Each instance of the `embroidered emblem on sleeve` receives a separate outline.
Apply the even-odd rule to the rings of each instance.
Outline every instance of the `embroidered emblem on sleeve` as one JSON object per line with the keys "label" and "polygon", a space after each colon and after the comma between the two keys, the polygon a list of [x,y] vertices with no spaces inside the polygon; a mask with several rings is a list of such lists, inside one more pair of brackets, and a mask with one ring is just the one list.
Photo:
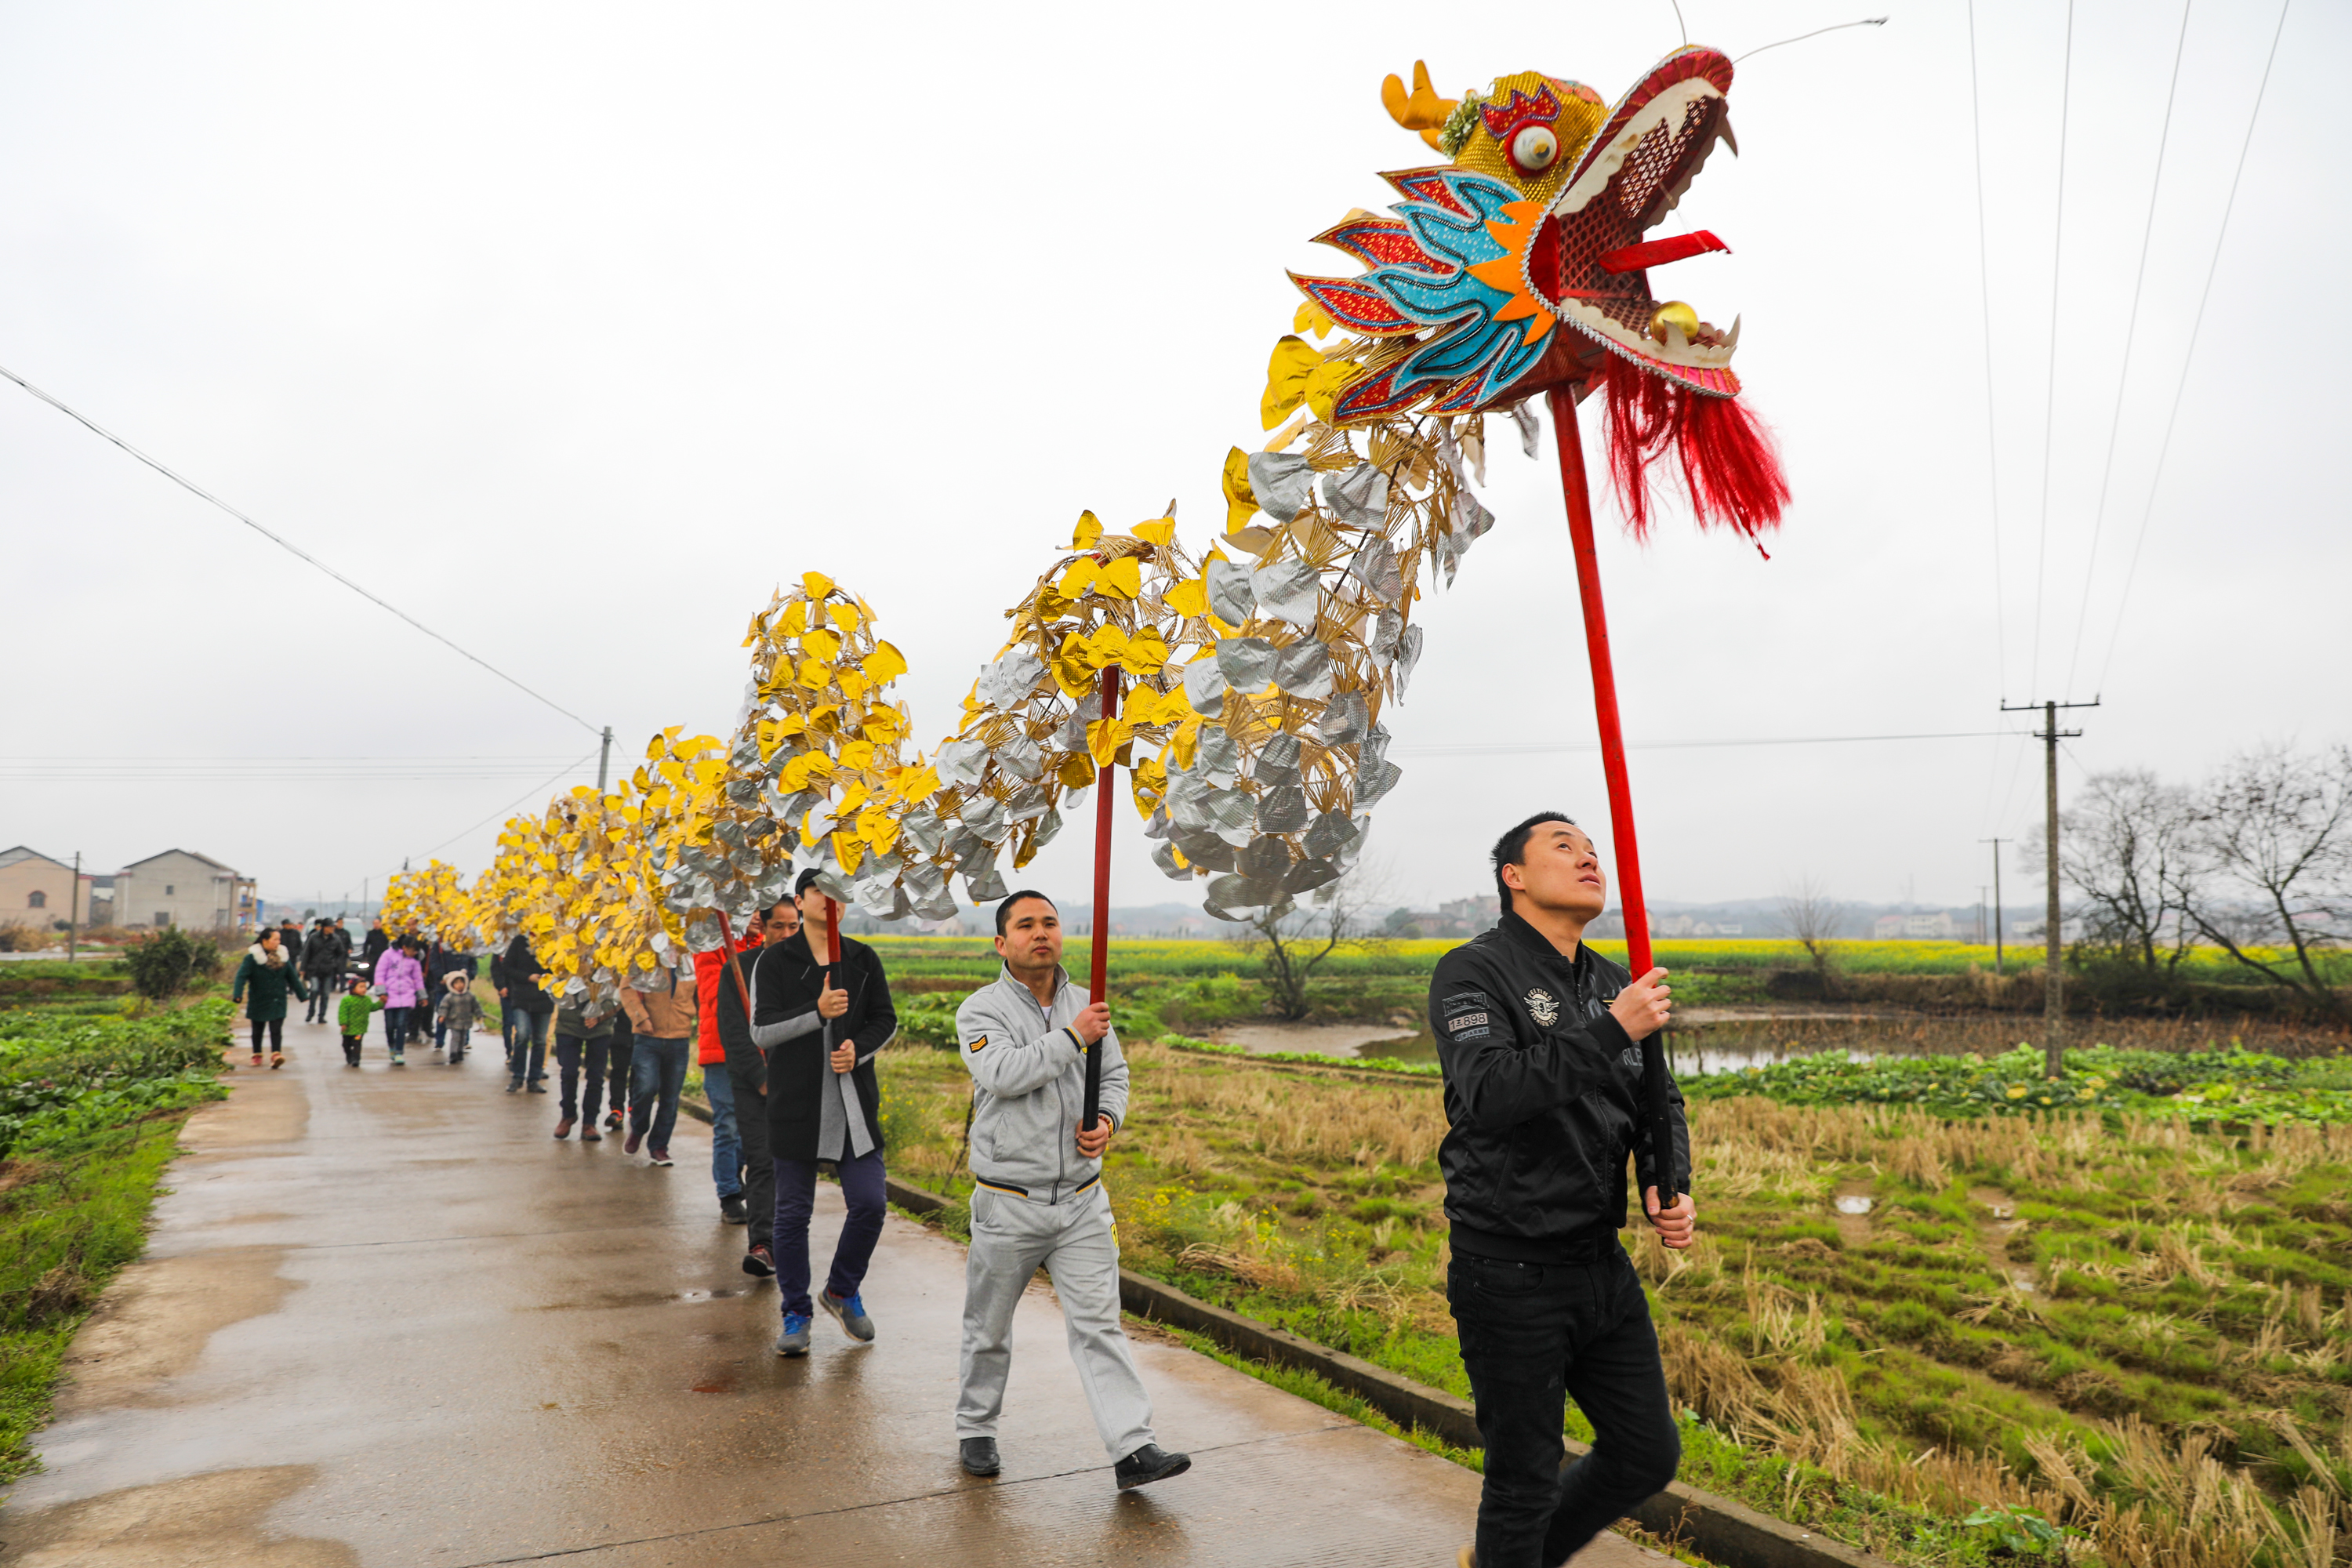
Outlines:
{"label": "embroidered emblem on sleeve", "polygon": [[988,1042],[988,1037],[982,1035],[968,1044],[967,1048],[976,1054],[985,1047]]}
{"label": "embroidered emblem on sleeve", "polygon": [[1549,991],[1538,987],[1527,992],[1524,1001],[1531,1016],[1538,1026],[1549,1028],[1557,1023],[1559,1016],[1559,1002]]}
{"label": "embroidered emblem on sleeve", "polygon": [[1492,1003],[1485,993],[1475,990],[1466,990],[1445,996],[1440,1004],[1447,1037],[1451,1040],[1460,1042],[1489,1037],[1492,1033]]}

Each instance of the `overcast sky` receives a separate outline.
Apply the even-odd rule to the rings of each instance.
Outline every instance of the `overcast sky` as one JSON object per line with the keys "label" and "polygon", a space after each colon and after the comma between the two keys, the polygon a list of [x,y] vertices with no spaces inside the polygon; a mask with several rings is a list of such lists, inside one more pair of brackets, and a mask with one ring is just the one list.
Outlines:
{"label": "overcast sky", "polygon": [[[1668,0],[1600,7],[1196,5],[1181,7],[93,4],[0,4],[0,361],[619,742],[627,766],[658,726],[723,727],[741,689],[741,628],[779,582],[820,568],[868,598],[907,658],[919,741],[935,745],[1016,600],[1087,507],[1116,527],[1157,515],[1171,494],[1196,553],[1223,524],[1215,479],[1229,445],[1257,446],[1265,355],[1297,303],[1283,270],[1353,271],[1307,239],[1430,154],[1381,110],[1380,79],[1425,57],[1443,93],[1533,66],[1618,95],[1681,37]],[[2168,1],[2078,0],[2064,137],[2065,5],[1983,0],[1977,5],[1999,529],[1997,574],[1965,4],[1874,0],[1891,18],[1744,60],[1729,98],[1743,156],[1717,155],[1660,234],[1710,227],[1732,247],[1652,275],[1716,322],[1744,317],[1739,372],[1783,443],[1796,499],[1770,558],[1672,514],[1643,549],[1605,523],[1602,554],[1651,890],[1659,899],[1770,897],[1808,874],[1849,900],[1974,901],[1990,835],[2021,835],[2039,813],[2038,749],[2002,738],[1706,749],[1656,742],[2025,729],[2000,702],[2099,694],[2064,773],[2139,764],[2187,780],[2261,740],[2347,738],[2342,259],[2352,239],[2336,92],[2352,9],[2305,0],[2288,16],[2160,485],[2151,472],[2278,8],[2271,0],[2195,5],[2126,380],[2124,350],[2179,15]],[[106,868],[177,845],[258,875],[267,899],[340,898],[430,852],[475,873],[508,811],[536,802],[593,735],[367,603],[18,390],[0,383],[0,515],[8,567],[0,837]],[[1391,725],[1405,779],[1374,816],[1401,900],[1477,891],[1493,835],[1538,806],[1606,824],[1597,756],[1467,750],[1592,741],[1591,700],[1549,430],[1538,462],[1498,437],[1485,497],[1500,522],[1422,607],[1429,649]],[[1859,2],[1683,0],[1692,38],[1738,53],[1856,15]],[[1179,898],[1124,816],[1115,901]],[[1086,835],[1071,831],[1030,879],[1082,896]],[[247,759],[413,759],[425,778],[320,776],[394,764]],[[2119,382],[2122,415],[2095,560],[2091,547]],[[2064,247],[2052,286],[2062,146]]]}

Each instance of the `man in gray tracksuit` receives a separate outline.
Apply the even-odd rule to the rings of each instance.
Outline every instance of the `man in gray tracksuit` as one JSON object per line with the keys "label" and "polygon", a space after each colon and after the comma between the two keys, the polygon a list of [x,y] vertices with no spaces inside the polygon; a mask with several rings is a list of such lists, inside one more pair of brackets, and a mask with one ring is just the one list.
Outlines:
{"label": "man in gray tracksuit", "polygon": [[[974,1178],[956,1420],[961,1464],[971,1475],[992,1476],[1002,1468],[994,1437],[1011,1360],[1011,1331],[1015,1308],[1038,1267],[1048,1268],[1064,1313],[1070,1350],[1121,1490],[1183,1472],[1190,1457],[1160,1449],[1150,1426],[1150,1406],[1121,1327],[1117,1238],[1109,1201],[1101,1185],[1101,1158],[1127,1108],[1129,1074],[1105,1004],[1073,986],[1061,966],[1062,933],[1055,907],[1043,894],[1025,890],[1011,894],[997,908],[995,948],[1005,963],[1000,979],[964,1000],[957,1019],[962,1059],[975,1082],[969,1155]],[[1083,1128],[1087,1047],[1099,1039],[1099,1124]]]}

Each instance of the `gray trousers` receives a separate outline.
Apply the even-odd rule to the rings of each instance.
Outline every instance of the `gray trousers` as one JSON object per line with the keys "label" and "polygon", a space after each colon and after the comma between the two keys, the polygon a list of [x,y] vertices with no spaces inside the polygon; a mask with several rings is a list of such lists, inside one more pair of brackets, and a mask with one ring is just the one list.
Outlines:
{"label": "gray trousers", "polygon": [[1116,1235],[1108,1194],[1099,1187],[1055,1205],[986,1189],[974,1190],[960,1365],[961,1385],[956,1415],[957,1438],[995,1436],[1009,1371],[1014,1309],[1039,1266],[1048,1268],[1064,1313],[1069,1348],[1101,1439],[1114,1462],[1155,1441],[1150,1407],[1121,1326]]}

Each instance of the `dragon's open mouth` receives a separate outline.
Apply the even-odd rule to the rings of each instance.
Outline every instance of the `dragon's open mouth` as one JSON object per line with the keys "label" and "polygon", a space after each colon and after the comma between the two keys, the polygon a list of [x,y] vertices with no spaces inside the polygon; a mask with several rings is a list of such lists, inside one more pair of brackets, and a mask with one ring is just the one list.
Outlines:
{"label": "dragon's open mouth", "polygon": [[1730,61],[1712,49],[1689,49],[1668,58],[1616,107],[1549,207],[1526,254],[1527,282],[1567,323],[1671,379],[1721,395],[1737,390],[1728,367],[1739,326],[1720,330],[1678,301],[1658,301],[1650,289],[1645,268],[1728,247],[1706,231],[1646,242],[1643,236],[1673,210],[1719,140],[1738,151],[1727,114]]}

